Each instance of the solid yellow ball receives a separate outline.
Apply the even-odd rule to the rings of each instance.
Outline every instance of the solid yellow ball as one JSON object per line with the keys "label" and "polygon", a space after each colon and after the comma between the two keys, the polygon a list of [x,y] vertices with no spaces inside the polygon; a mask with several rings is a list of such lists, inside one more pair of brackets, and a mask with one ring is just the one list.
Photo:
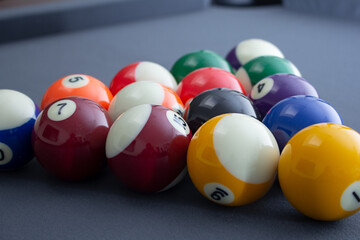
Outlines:
{"label": "solid yellow ball", "polygon": [[278,174],[280,185],[284,194],[291,204],[299,211],[310,218],[327,221],[338,220],[349,216],[360,210],[360,135],[355,131],[342,125],[331,123],[323,123],[310,126],[297,133],[294,137],[292,137],[283,150],[279,162]]}

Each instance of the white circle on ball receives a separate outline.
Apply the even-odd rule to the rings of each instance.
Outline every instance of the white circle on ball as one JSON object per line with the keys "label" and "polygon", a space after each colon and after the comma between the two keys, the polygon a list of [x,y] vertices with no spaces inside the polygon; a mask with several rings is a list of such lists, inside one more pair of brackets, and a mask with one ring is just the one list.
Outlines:
{"label": "white circle on ball", "polygon": [[267,129],[265,125],[256,119],[243,114],[231,114],[223,117],[216,125],[213,134],[213,143],[216,154],[219,160],[226,170],[235,177],[247,183],[256,184],[264,183],[274,178],[276,173],[280,154],[279,153],[279,149],[275,139],[271,132]]}
{"label": "white circle on ball", "polygon": [[246,71],[242,66],[236,73],[236,76],[237,78],[240,82],[244,88],[246,92],[245,94],[247,95],[250,94],[251,90],[252,90],[252,86],[250,78]]}
{"label": "white circle on ball", "polygon": [[13,153],[10,147],[4,143],[0,142],[0,165],[4,165],[8,163],[12,160],[13,156]]}
{"label": "white circle on ball", "polygon": [[188,135],[190,132],[190,130],[185,120],[178,114],[171,110],[168,110],[166,113],[167,118],[171,125],[178,131],[182,134],[184,135]]}
{"label": "white circle on ball", "polygon": [[66,77],[62,80],[62,84],[66,87],[71,88],[79,88],[87,85],[89,82],[90,81],[88,77],[84,75],[74,74],[75,75],[70,75]]}
{"label": "white circle on ball", "polygon": [[62,121],[67,119],[73,115],[76,110],[77,107],[75,102],[71,100],[67,99],[65,99],[56,102],[52,104],[48,110],[47,114],[48,118],[52,120],[53,121]]}
{"label": "white circle on ball", "polygon": [[138,65],[137,66],[135,70],[135,77],[136,81],[151,81],[160,83],[170,88],[175,91],[177,87],[177,83],[174,77],[173,76],[167,69],[160,65],[156,63],[147,61],[143,61]]}
{"label": "white circle on ball", "polygon": [[117,118],[111,127],[108,134],[106,142],[106,155],[108,159],[114,157],[120,153],[125,149],[134,141],[146,124],[150,116],[152,109],[151,104],[144,104],[132,108],[125,112]]}
{"label": "white circle on ball", "polygon": [[251,98],[255,100],[260,99],[267,95],[271,90],[272,89],[274,84],[274,80],[273,79],[268,77],[263,79],[253,86],[251,93]]}
{"label": "white circle on ball", "polygon": [[5,130],[14,128],[22,125],[30,120],[30,119],[35,118],[35,114],[36,108],[35,104],[29,97],[22,93],[17,91],[6,89],[0,89],[0,130]]}
{"label": "white circle on ball", "polygon": [[271,42],[260,39],[249,39],[241,42],[237,45],[235,52],[236,56],[240,61],[242,65],[246,64],[248,62],[257,57],[264,56],[275,56],[283,58],[285,57],[278,47],[271,43]]}
{"label": "white circle on ball", "polygon": [[346,211],[353,211],[359,208],[360,208],[360,181],[355,181],[346,188],[342,195],[340,203],[341,203],[341,207]]}
{"label": "white circle on ball", "polygon": [[163,87],[159,83],[146,81],[141,81],[139,82],[135,82],[130,84],[126,86],[117,93],[111,102],[108,111],[112,119],[115,121],[118,116],[119,116],[127,110],[138,105],[145,104],[149,104],[160,105],[163,101],[165,95]]}
{"label": "white circle on ball", "polygon": [[229,204],[233,202],[235,198],[233,192],[227,187],[219,183],[212,182],[205,185],[203,189],[207,197],[211,200],[217,203],[222,204]]}

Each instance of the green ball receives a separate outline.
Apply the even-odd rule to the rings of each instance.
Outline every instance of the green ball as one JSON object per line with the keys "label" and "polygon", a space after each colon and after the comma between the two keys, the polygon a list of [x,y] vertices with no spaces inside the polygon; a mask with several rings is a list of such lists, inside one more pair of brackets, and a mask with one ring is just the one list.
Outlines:
{"label": "green ball", "polygon": [[271,75],[281,73],[286,73],[293,74],[297,76],[301,77],[301,74],[297,68],[293,63],[286,59],[275,56],[262,56],[254,59],[248,62],[244,65],[236,72],[236,76],[242,84],[247,94],[250,94],[252,87],[261,80]]}
{"label": "green ball", "polygon": [[223,57],[216,53],[212,51],[206,50],[201,50],[199,51],[192,52],[183,56],[176,61],[171,70],[171,72],[175,78],[178,83],[180,83],[184,77],[193,71],[205,67],[215,67],[223,69],[234,74],[233,70],[231,66]]}

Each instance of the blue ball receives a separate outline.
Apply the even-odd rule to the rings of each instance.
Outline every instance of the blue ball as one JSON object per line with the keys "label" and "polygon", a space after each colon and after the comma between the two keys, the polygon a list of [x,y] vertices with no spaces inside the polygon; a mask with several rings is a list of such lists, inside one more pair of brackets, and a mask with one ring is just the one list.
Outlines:
{"label": "blue ball", "polygon": [[31,142],[32,133],[35,121],[40,111],[34,102],[26,95],[17,91],[5,89],[0,89],[0,164],[0,170],[14,170],[24,165],[34,158],[32,147],[32,140]]}
{"label": "blue ball", "polygon": [[287,98],[274,105],[264,117],[263,122],[271,131],[276,139],[280,150],[281,151],[289,140],[299,131],[311,125],[319,123],[328,122],[332,123],[343,124],[341,117],[333,107],[323,100],[312,96],[295,96]]}

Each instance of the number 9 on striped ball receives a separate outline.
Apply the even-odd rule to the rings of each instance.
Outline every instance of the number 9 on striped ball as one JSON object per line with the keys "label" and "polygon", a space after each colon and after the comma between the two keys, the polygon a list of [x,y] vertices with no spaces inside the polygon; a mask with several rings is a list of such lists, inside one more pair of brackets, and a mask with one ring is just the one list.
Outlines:
{"label": "number 9 on striped ball", "polygon": [[200,127],[193,137],[189,146],[187,158],[188,168],[189,174],[193,183],[200,193],[213,202],[224,205],[233,206],[237,206],[247,204],[255,201],[264,196],[273,184],[276,174],[279,155],[279,150],[275,139],[271,133],[261,122],[254,118],[243,114],[233,113],[221,115],[213,118]]}

